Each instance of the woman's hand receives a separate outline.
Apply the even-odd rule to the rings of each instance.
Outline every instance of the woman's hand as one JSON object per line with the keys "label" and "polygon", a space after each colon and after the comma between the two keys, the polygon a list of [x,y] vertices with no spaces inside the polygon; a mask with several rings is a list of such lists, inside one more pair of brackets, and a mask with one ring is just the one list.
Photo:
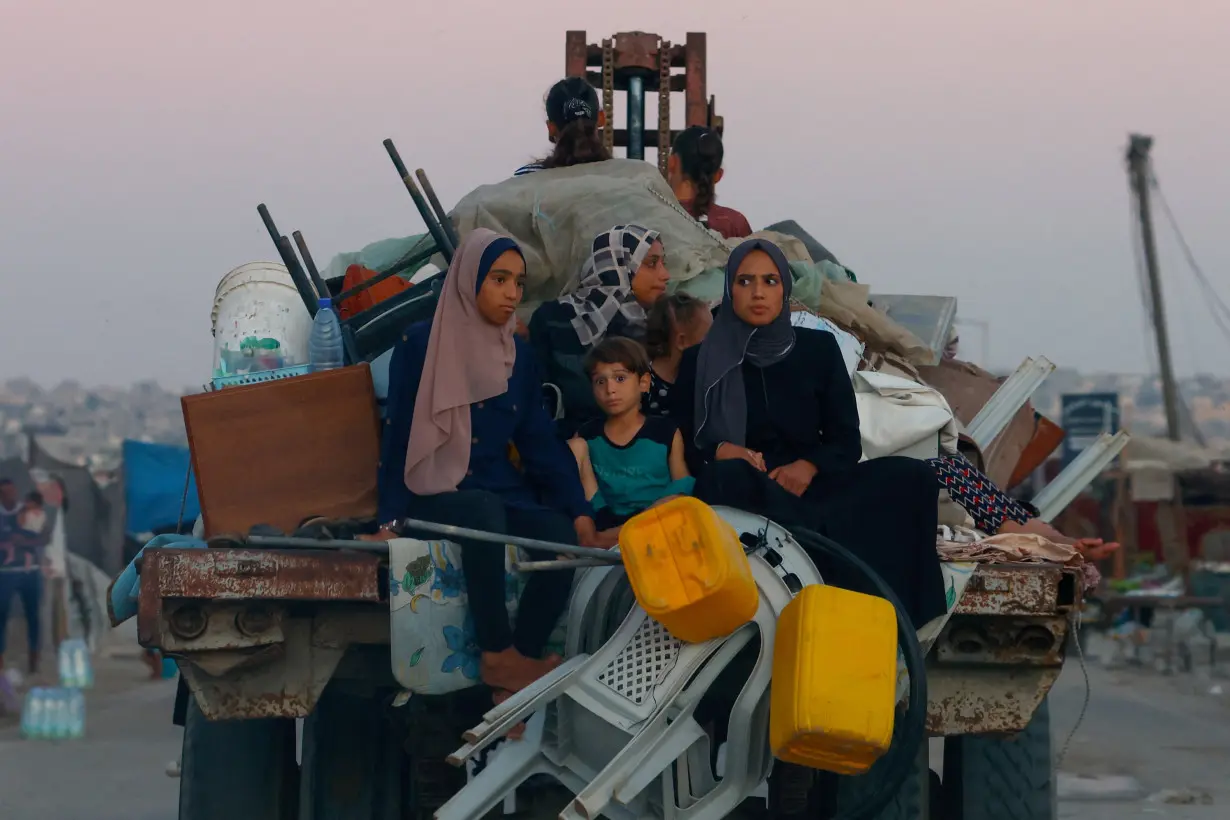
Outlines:
{"label": "woman's hand", "polygon": [[761,453],[727,442],[723,442],[716,449],[716,460],[732,460],[741,459],[746,461],[759,471],[764,472],[766,468],[763,456]]}
{"label": "woman's hand", "polygon": [[1105,543],[1102,539],[1092,538],[1078,538],[1072,544],[1085,559],[1091,561],[1099,561],[1105,559],[1120,548],[1120,543]]}
{"label": "woman's hand", "polygon": [[579,546],[588,547],[601,547],[595,523],[592,517],[588,516],[579,516],[574,521],[574,526],[576,533]]}
{"label": "woman's hand", "polygon": [[808,488],[817,473],[817,468],[811,462],[801,459],[789,464],[778,467],[769,473],[769,477],[789,492],[796,496],[801,496]]}

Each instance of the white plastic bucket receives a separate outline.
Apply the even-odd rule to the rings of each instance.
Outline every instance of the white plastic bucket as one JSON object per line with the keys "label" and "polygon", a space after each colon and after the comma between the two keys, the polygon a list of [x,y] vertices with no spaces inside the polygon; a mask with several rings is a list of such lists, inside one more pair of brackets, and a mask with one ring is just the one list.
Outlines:
{"label": "white plastic bucket", "polygon": [[[308,360],[308,342],[313,322],[284,264],[273,262],[251,262],[238,267],[223,277],[217,288],[211,316],[214,344],[213,367],[214,376],[271,369],[306,364]],[[274,340],[278,347],[272,348],[269,341],[256,357],[244,357],[245,340]]]}

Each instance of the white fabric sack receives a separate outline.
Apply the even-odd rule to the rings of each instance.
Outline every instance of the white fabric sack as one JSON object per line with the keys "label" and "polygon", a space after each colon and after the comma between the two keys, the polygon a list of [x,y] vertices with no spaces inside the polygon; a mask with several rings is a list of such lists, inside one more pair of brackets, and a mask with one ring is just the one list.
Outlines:
{"label": "white fabric sack", "polygon": [[[726,240],[691,217],[679,203],[655,165],[638,160],[616,159],[536,172],[479,187],[461,199],[451,214],[461,238],[480,226],[514,238],[526,258],[527,280],[524,306],[529,310],[572,289],[584,262],[589,258],[594,237],[618,224],[638,224],[660,233],[673,286],[678,287],[706,271],[723,268],[732,248],[743,240]],[[802,242],[785,234],[758,233],[778,244],[790,261],[812,262]],[[817,284],[811,288],[818,299],[820,270],[812,266]]]}
{"label": "white fabric sack", "polygon": [[828,319],[817,316],[807,311],[797,310],[790,313],[791,324],[796,327],[800,327],[827,332],[835,336],[848,374],[852,379],[863,356],[865,345],[854,335],[840,328]]}
{"label": "white fabric sack", "polygon": [[853,379],[859,416],[864,460],[900,454],[938,437],[940,452],[957,453],[958,428],[952,411],[944,397],[935,389],[897,376],[867,371],[857,371]]}

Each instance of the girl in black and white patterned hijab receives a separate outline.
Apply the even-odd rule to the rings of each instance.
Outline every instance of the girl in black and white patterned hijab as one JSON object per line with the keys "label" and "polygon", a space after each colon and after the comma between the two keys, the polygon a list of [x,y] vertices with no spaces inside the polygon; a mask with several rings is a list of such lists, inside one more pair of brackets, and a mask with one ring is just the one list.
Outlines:
{"label": "girl in black and white patterned hijab", "polygon": [[638,339],[644,336],[647,308],[665,293],[670,276],[664,262],[664,251],[658,232],[636,225],[619,225],[597,236],[593,242],[590,257],[583,266],[576,290],[560,298],[560,303],[572,310],[571,324],[582,347],[588,349],[603,339],[609,332]]}

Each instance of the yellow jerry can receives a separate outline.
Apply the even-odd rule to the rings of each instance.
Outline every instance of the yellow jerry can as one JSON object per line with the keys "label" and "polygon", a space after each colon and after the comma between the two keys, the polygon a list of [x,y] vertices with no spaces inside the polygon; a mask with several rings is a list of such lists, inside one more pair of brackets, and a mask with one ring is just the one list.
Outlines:
{"label": "yellow jerry can", "polygon": [[679,497],[636,515],[620,529],[620,551],[638,603],[677,638],[693,643],[728,635],[754,617],[760,598],[745,551],[733,528],[705,503],[691,497]]}
{"label": "yellow jerry can", "polygon": [[804,588],[779,616],[775,640],[770,709],[770,744],[775,757],[786,762],[846,775],[864,774],[889,748],[893,732],[897,669],[897,642],[895,609],[887,600],[826,585],[812,585]]}

